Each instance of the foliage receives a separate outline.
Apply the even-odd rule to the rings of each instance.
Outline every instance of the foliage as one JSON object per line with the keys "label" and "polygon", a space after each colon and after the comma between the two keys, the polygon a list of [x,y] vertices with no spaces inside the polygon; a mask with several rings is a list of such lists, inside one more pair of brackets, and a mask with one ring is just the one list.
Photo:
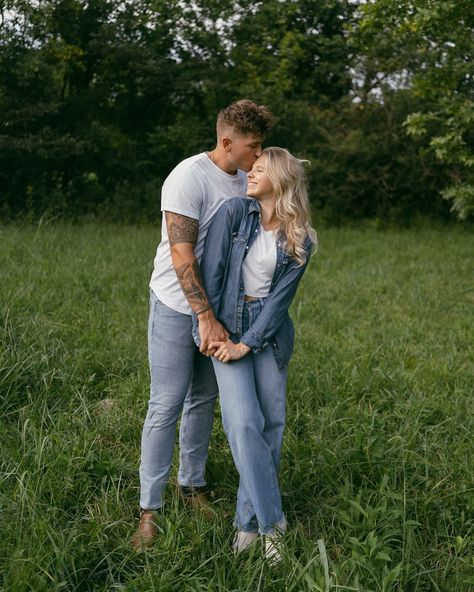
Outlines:
{"label": "foliage", "polygon": [[407,223],[420,214],[446,219],[450,213],[442,198],[449,198],[458,217],[467,218],[472,207],[472,78],[466,58],[472,51],[472,37],[464,33],[472,28],[472,2],[433,2],[429,0],[381,0],[359,4],[345,0],[308,0],[257,2],[249,0],[192,3],[158,0],[0,0],[0,213],[5,217],[50,215],[76,218],[87,214],[115,220],[157,219],[161,182],[180,159],[213,146],[216,112],[231,101],[245,96],[270,105],[279,120],[267,143],[281,145],[312,161],[312,200],[320,215],[334,222],[364,217]]}
{"label": "foliage", "polygon": [[[437,2],[433,0],[382,0],[375,2],[369,2],[361,7],[362,17],[360,21],[358,34],[371,48],[372,61],[385,73],[403,75],[409,79],[412,94],[420,99],[419,108],[406,118],[405,125],[409,135],[427,138],[429,148],[439,160],[447,165],[449,182],[441,192],[442,196],[452,202],[452,211],[462,220],[474,213],[474,85],[471,61],[474,50],[474,4],[468,0]],[[383,35],[383,39],[373,42],[376,37]]]}
{"label": "foliage", "polygon": [[169,124],[186,100],[186,92],[177,97],[178,88],[186,89],[188,72],[171,57],[175,41],[174,24],[179,18],[180,8],[168,2],[127,2],[96,0],[87,3],[76,0],[53,0],[31,5],[15,2],[15,17],[4,24],[0,71],[4,72],[2,100],[1,180],[7,199],[2,208],[14,214],[26,206],[38,215],[47,209],[76,215],[85,212],[96,212],[112,199],[120,217],[123,196],[147,214],[156,213],[156,206],[140,203],[140,193],[146,187],[154,187],[153,194],[169,169],[169,161],[161,157],[169,150],[169,142],[152,151],[148,147],[147,136],[154,126]]}

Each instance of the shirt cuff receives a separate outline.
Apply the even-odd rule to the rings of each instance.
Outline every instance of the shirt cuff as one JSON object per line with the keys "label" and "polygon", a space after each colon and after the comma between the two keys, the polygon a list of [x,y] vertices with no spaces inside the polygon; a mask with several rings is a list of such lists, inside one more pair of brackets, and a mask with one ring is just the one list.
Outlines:
{"label": "shirt cuff", "polygon": [[267,342],[262,343],[262,339],[258,337],[258,336],[247,331],[242,337],[240,341],[246,345],[251,348],[254,353],[260,353],[267,344]]}
{"label": "shirt cuff", "polygon": [[168,212],[177,214],[185,216],[191,218],[195,220],[199,220],[199,216],[200,215],[195,212],[171,205],[167,206],[166,204],[162,204],[161,207],[161,211],[164,212]]}

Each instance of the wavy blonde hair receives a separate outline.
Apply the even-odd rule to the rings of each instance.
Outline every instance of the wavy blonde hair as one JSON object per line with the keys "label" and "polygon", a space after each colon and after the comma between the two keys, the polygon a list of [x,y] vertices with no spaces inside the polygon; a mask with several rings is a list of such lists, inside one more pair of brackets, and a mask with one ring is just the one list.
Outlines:
{"label": "wavy blonde hair", "polygon": [[310,165],[309,161],[296,158],[286,149],[278,147],[270,147],[262,150],[266,157],[266,172],[273,186],[276,199],[275,213],[279,223],[277,228],[285,237],[285,251],[301,265],[306,262],[307,254],[303,244],[307,234],[317,249],[317,235],[311,224],[311,217],[307,186],[307,179],[305,171],[305,164]]}

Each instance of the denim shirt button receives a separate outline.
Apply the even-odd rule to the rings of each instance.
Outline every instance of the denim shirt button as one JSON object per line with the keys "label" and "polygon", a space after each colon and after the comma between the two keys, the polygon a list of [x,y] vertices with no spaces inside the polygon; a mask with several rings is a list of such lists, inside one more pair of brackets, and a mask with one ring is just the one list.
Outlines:
{"label": "denim shirt button", "polygon": [[250,247],[246,246],[246,250],[250,249],[248,248]]}

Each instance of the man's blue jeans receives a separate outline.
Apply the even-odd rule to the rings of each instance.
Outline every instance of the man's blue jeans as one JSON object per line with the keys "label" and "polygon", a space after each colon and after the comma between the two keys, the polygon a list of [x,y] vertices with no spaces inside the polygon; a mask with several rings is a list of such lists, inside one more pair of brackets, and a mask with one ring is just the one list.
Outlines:
{"label": "man's blue jeans", "polygon": [[144,509],[157,509],[163,505],[162,495],[170,474],[176,435],[176,425],[182,410],[179,435],[180,451],[179,484],[187,486],[205,486],[205,468],[217,394],[217,385],[211,361],[199,352],[192,337],[192,317],[175,311],[164,305],[150,290],[150,308],[148,330],[148,346],[151,381],[149,405],[142,433],[140,476],[140,506]]}
{"label": "man's blue jeans", "polygon": [[[240,360],[224,363],[212,358],[219,387],[221,408],[224,428],[230,444],[234,461],[240,476],[235,523],[236,529],[248,532],[273,533],[276,527],[282,527],[285,523],[278,481],[278,473],[285,420],[287,369],[279,371],[271,345],[267,345],[260,353],[250,352]],[[263,299],[245,303],[242,318],[242,332],[246,331],[263,307]]]}

